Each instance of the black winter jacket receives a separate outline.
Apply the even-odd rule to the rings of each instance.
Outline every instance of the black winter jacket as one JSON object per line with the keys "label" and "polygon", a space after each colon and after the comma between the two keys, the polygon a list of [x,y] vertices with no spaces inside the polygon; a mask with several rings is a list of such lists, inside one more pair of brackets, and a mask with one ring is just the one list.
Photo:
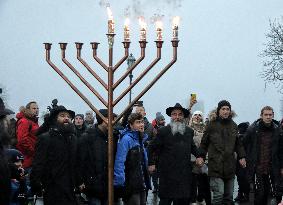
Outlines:
{"label": "black winter jacket", "polygon": [[182,135],[178,133],[174,135],[172,134],[170,125],[168,125],[159,129],[157,135],[149,145],[149,165],[155,165],[154,156],[158,156],[158,168],[160,173],[159,182],[160,182],[159,193],[160,198],[189,198],[191,191],[192,176],[191,175],[192,171],[191,160],[191,154],[195,155],[196,157],[200,156],[198,150],[193,140],[194,131],[191,128],[187,127],[185,133]]}
{"label": "black winter jacket", "polygon": [[[243,141],[246,151],[247,155],[247,159],[248,177],[250,181],[252,181],[254,177],[256,171],[256,167],[258,164],[258,160],[260,152],[260,137],[261,125],[262,121],[261,120],[257,120],[249,127],[245,135],[244,136]],[[271,151],[272,153],[270,165],[272,166],[271,174],[274,178],[276,183],[280,177],[280,171],[283,167],[283,140],[282,131],[280,127],[274,120],[271,127],[272,131],[272,144]]]}
{"label": "black winter jacket", "polygon": [[107,159],[108,154],[107,147],[108,142],[107,135],[101,131],[98,127],[92,127],[85,132],[79,140],[78,147],[78,155],[77,159],[78,169],[78,184],[85,184],[86,188],[84,191],[87,196],[102,198],[107,198],[107,186],[108,182],[107,175],[108,157]]}
{"label": "black winter jacket", "polygon": [[63,135],[59,132],[57,128],[51,128],[49,131],[39,136],[38,141],[36,145],[36,152],[32,167],[31,177],[31,185],[33,190],[37,191],[40,187],[44,189],[44,205],[71,204],[75,204],[75,193],[74,195],[76,170],[75,166],[76,152],[76,136],[73,134]]}

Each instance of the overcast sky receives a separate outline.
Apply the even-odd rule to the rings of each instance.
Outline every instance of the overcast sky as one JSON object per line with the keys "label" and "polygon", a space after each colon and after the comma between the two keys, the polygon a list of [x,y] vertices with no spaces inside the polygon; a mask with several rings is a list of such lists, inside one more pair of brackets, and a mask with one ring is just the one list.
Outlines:
{"label": "overcast sky", "polygon": [[[151,70],[145,79],[141,81],[133,91],[134,96],[169,62],[172,55],[170,18],[178,14],[181,18],[180,33],[180,44],[178,52],[178,61],[142,99],[146,108],[147,115],[151,121],[154,117],[156,112],[161,111],[165,116],[165,108],[179,102],[185,106],[191,93],[196,93],[199,100],[203,102],[203,110],[206,114],[217,105],[218,101],[225,99],[229,100],[238,115],[236,122],[253,121],[259,117],[260,110],[265,104],[274,107],[276,120],[281,118],[280,103],[281,96],[273,85],[266,85],[260,75],[262,68],[262,60],[258,56],[266,43],[265,35],[269,30],[269,19],[279,18],[283,12],[283,0],[277,0],[155,0],[115,1],[110,2],[116,26],[116,32],[114,54],[115,62],[122,56],[124,51],[121,43],[123,36],[122,32],[125,10],[131,17],[131,34],[132,42],[130,50],[137,59],[140,53],[138,42],[139,27],[136,16],[143,14],[148,22],[148,45],[146,51],[146,58],[140,65],[134,73],[134,79],[156,57],[154,25],[149,22],[155,14],[164,15],[164,47],[162,51],[162,59],[158,65]],[[93,95],[79,81],[61,61],[58,42],[69,42],[66,53],[68,60],[102,93],[106,100],[107,95],[94,79],[76,59],[76,52],[74,42],[85,42],[82,52],[83,58],[106,80],[106,72],[94,62],[91,56],[92,52],[89,42],[96,41],[100,42],[98,54],[106,63],[108,58],[107,41],[105,34],[107,30],[107,17],[104,1],[92,0],[0,0],[0,57],[0,84],[6,88],[9,107],[17,111],[18,107],[32,100],[38,101],[41,111],[45,111],[52,99],[58,98],[59,103],[79,113],[84,113],[89,108],[50,67],[45,60],[45,52],[43,42],[52,42],[51,59],[89,98],[98,109],[103,107]],[[115,112],[119,113],[128,101],[128,96],[116,107]],[[116,90],[115,97],[129,84],[128,79]],[[115,74],[117,79],[126,69],[127,65],[123,64]]]}

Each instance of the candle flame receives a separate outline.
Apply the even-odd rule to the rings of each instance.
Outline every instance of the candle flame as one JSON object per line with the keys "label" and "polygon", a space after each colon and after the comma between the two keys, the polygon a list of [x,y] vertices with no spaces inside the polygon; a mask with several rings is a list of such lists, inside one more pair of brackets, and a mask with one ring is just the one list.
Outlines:
{"label": "candle flame", "polygon": [[113,15],[111,10],[110,7],[107,7],[107,11],[108,17],[109,20],[113,20]]}
{"label": "candle flame", "polygon": [[139,20],[140,27],[143,29],[146,29],[147,25],[143,17],[140,17]]}
{"label": "candle flame", "polygon": [[179,26],[180,21],[180,17],[179,16],[175,16],[173,19],[173,28],[175,26]]}
{"label": "candle flame", "polygon": [[159,20],[155,22],[156,28],[157,29],[162,29],[163,28],[163,24],[162,21]]}
{"label": "candle flame", "polygon": [[129,27],[130,21],[130,19],[128,18],[126,18],[124,24],[125,27]]}

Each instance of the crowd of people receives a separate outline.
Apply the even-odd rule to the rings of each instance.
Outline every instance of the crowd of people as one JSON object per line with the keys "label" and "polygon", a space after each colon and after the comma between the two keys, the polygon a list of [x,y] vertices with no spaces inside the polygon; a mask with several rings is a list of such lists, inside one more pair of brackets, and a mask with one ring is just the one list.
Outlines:
{"label": "crowd of people", "polygon": [[[283,147],[282,122],[274,120],[274,112],[271,106],[264,106],[259,113],[259,118],[252,123],[244,122],[237,125],[233,119],[235,113],[232,109],[230,102],[223,100],[218,103],[216,109],[211,112],[206,121],[202,112],[198,110],[191,112],[196,100],[192,98],[187,109],[178,103],[156,114],[155,119],[151,122],[147,119],[144,105],[138,104],[129,110],[113,128],[114,186],[114,205],[146,205],[149,190],[160,198],[159,205],[193,205],[197,204],[230,205],[236,203],[249,202],[256,205],[277,204],[281,202],[283,187]],[[44,117],[43,125],[39,125],[38,120],[39,108],[35,101],[28,102],[26,106],[20,108],[15,119],[10,117],[14,112],[6,108],[0,97],[0,205],[20,205],[27,204],[30,198],[35,205],[38,197],[43,197],[44,205],[73,205],[85,203],[91,205],[106,205],[108,198],[108,120],[108,109],[102,109],[98,110],[105,119],[96,114],[96,120],[93,112],[88,110],[85,114],[78,114],[58,104],[56,99],[52,101],[52,105],[48,107],[49,111]],[[233,198],[235,178],[239,186],[237,198]],[[170,122],[166,123],[162,112],[170,117]],[[253,202],[249,197],[251,192],[254,192]],[[114,112],[114,118],[118,117]]]}

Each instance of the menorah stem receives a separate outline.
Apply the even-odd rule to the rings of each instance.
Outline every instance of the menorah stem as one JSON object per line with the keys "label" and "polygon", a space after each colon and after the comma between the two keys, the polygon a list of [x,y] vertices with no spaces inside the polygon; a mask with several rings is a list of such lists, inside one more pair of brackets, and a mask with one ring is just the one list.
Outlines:
{"label": "menorah stem", "polygon": [[115,119],[114,124],[118,122],[127,111],[128,110],[148,91],[167,71],[177,60],[177,54],[178,40],[174,40],[173,42],[172,40],[173,52],[173,57],[169,64],[159,72],[159,73],[141,93],[136,97],[135,98],[124,110],[119,116]]}
{"label": "menorah stem", "polygon": [[99,81],[102,86],[107,90],[107,84],[103,81],[105,80],[102,80],[86,62],[86,61],[81,58],[81,51],[83,43],[80,43],[76,42],[77,54],[77,58],[84,66],[97,80],[98,81]]}
{"label": "menorah stem", "polygon": [[127,70],[124,74],[124,75],[119,78],[117,82],[113,85],[113,89],[115,90],[119,85],[119,84],[125,80],[125,79],[136,67],[145,57],[145,51],[146,43],[148,42],[144,41],[140,41],[141,53],[141,55],[139,59],[128,69]]}
{"label": "menorah stem", "polygon": [[59,43],[60,45],[61,50],[62,60],[72,71],[91,91],[96,97],[97,95],[97,97],[107,108],[107,103],[99,93],[92,87],[78,71],[70,62],[69,63],[65,57],[65,52],[67,44],[68,43]]}
{"label": "menorah stem", "polygon": [[108,66],[102,62],[102,61],[97,55],[97,50],[99,43],[95,42],[91,42],[92,47],[93,51],[93,57],[97,62],[98,63],[107,71],[108,71]]}
{"label": "menorah stem", "polygon": [[116,34],[107,34],[109,40],[110,37],[113,41],[112,44],[109,44],[109,57],[108,78],[108,205],[113,205],[114,203],[114,188],[113,184],[114,172],[114,165],[113,144],[113,80],[114,76],[113,63],[113,51],[114,35]]}
{"label": "menorah stem", "polygon": [[79,96],[83,99],[88,106],[104,120],[106,121],[106,119],[92,104],[77,88],[74,84],[72,84],[70,80],[60,71],[55,64],[54,65],[50,59],[50,55],[51,45],[53,44],[47,43],[43,43],[45,44],[46,54],[46,60],[49,65],[54,69],[54,71],[58,73],[63,79],[77,94]]}
{"label": "menorah stem", "polygon": [[157,49],[157,56],[155,60],[141,73],[138,77],[124,92],[114,101],[113,106],[114,106],[129,92],[143,77],[150,71],[153,66],[156,66],[154,65],[158,63],[157,62],[161,59],[161,53],[162,43],[164,42],[160,41],[156,41]]}

